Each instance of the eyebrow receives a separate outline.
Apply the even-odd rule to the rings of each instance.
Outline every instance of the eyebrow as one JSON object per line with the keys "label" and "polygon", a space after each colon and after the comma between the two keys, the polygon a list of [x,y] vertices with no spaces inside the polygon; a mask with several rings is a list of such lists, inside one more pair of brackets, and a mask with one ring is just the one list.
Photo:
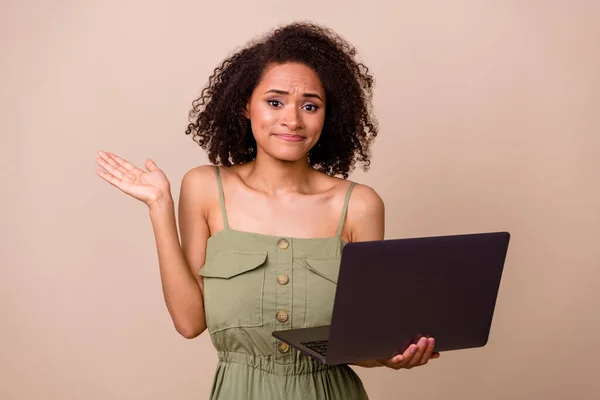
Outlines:
{"label": "eyebrow", "polygon": [[[267,91],[263,94],[272,93],[283,95],[289,95],[289,92],[281,90],[276,89],[272,89]],[[303,97],[312,98],[316,98],[322,101],[323,101],[321,97],[318,94],[314,93],[303,93]]]}

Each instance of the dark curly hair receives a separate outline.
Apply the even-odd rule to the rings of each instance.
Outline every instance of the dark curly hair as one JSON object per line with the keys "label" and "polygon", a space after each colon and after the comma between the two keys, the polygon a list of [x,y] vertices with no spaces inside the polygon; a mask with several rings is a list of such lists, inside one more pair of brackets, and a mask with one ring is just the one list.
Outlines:
{"label": "dark curly hair", "polygon": [[215,69],[199,98],[194,100],[189,114],[190,122],[186,131],[206,151],[211,162],[227,166],[244,163],[254,160],[256,156],[256,143],[251,130],[250,121],[241,113],[268,66],[290,62],[299,62],[315,70],[322,82],[326,95],[325,119],[320,139],[308,154],[310,164],[316,169],[331,176],[339,175],[346,179],[358,160],[366,172],[370,165],[370,146],[377,133],[377,123],[371,112],[372,89],[374,81],[367,67],[355,60],[356,49],[341,37],[327,28],[312,23],[296,22],[276,29],[264,36],[253,40],[247,46],[236,52]]}

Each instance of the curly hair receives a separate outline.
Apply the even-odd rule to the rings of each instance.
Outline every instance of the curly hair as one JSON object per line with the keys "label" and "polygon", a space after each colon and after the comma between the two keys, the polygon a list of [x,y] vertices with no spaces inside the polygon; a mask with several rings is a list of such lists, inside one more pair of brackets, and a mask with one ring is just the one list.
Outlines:
{"label": "curly hair", "polygon": [[377,122],[373,116],[371,103],[374,80],[367,67],[355,59],[357,50],[340,36],[329,29],[312,23],[296,22],[273,30],[268,34],[253,40],[225,60],[214,70],[200,96],[192,102],[192,109],[189,113],[190,122],[186,131],[207,153],[211,163],[227,166],[246,163],[255,159],[257,145],[251,130],[250,121],[243,115],[242,111],[268,66],[291,62],[301,63],[313,69],[320,78],[326,94],[325,117],[320,139],[308,153],[309,164],[316,169],[331,176],[340,176],[346,179],[358,161],[366,172],[370,165],[370,146],[377,133]]}

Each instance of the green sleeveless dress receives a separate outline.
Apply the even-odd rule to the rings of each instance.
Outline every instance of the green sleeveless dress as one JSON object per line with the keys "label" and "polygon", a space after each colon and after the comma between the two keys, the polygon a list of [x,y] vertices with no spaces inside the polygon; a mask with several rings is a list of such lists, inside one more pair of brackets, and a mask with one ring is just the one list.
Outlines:
{"label": "green sleeveless dress", "polygon": [[340,237],[354,181],[347,192],[336,236],[324,238],[307,238],[279,237],[230,229],[228,224],[220,171],[218,166],[216,170],[224,229],[211,236],[207,243],[205,263],[199,272],[204,278],[204,300],[207,329],[218,354],[218,363],[210,396],[213,400],[254,399],[258,400],[283,399],[289,400],[328,399],[361,400],[369,399],[359,376],[347,365],[327,366],[307,356],[274,338],[271,333],[276,330],[326,325],[330,323],[342,248],[345,243]]}

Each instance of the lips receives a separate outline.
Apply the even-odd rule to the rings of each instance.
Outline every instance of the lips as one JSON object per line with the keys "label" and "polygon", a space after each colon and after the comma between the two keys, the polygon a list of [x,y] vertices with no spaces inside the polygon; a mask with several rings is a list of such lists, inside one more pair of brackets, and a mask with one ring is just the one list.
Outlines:
{"label": "lips", "polygon": [[277,134],[277,133],[273,135],[282,140],[290,142],[299,142],[304,140],[306,138],[302,136],[301,135],[289,134]]}

